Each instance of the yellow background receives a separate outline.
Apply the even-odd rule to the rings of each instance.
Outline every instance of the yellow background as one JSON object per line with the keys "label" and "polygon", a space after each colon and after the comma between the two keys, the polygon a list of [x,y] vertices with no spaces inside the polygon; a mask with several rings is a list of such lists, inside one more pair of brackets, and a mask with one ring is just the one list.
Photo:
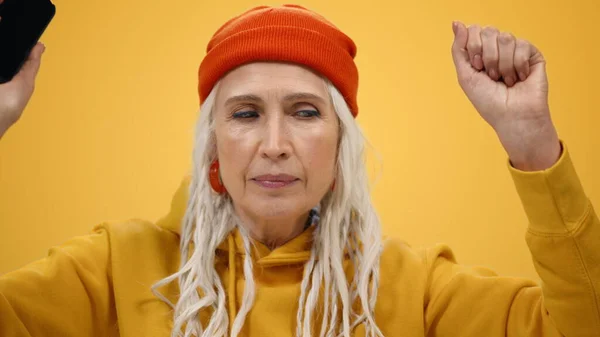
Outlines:
{"label": "yellow background", "polygon": [[[495,26],[535,42],[548,59],[553,116],[562,138],[568,143],[583,184],[597,206],[600,201],[600,148],[598,103],[600,70],[598,14],[600,10],[597,0],[563,1],[554,0],[510,1],[322,1],[299,1],[330,19],[356,41],[358,48],[360,122],[376,153],[383,158],[382,175],[372,192],[386,231],[417,246],[445,242],[452,246],[462,264],[485,265],[504,275],[537,278],[524,240],[526,219],[506,167],[506,157],[492,130],[479,117],[458,87],[450,55],[452,19]],[[57,15],[43,39],[47,46],[36,92],[21,121],[0,140],[0,274],[43,256],[49,247],[89,231],[98,222],[131,218],[157,219],[167,211],[172,194],[190,165],[193,128],[197,116],[196,73],[209,37],[226,19],[258,4],[280,4],[272,1],[241,1],[55,0]]]}

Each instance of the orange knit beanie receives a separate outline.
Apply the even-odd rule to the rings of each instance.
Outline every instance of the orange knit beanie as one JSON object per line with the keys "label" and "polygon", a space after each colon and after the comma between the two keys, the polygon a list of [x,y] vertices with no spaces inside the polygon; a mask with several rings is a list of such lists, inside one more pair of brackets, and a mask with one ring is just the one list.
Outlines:
{"label": "orange knit beanie", "polygon": [[228,72],[241,65],[255,61],[279,61],[300,64],[311,68],[331,81],[343,95],[354,116],[358,113],[357,99],[358,81],[358,73],[354,60],[356,53],[356,47],[353,41],[331,23],[321,16],[298,5],[285,5],[280,7],[263,6],[254,8],[228,21],[214,34],[207,47],[207,54],[199,67],[199,94],[201,103],[205,100],[218,80]]}

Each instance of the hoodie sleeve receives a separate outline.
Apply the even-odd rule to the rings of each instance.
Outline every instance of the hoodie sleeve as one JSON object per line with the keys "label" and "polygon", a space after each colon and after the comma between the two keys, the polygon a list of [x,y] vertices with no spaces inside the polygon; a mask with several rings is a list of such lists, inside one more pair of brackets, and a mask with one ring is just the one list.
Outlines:
{"label": "hoodie sleeve", "polygon": [[60,246],[50,249],[47,257],[0,277],[0,336],[28,337],[34,336],[112,336],[116,330],[116,318],[113,310],[114,304],[110,273],[109,239],[106,230],[98,228],[92,234],[76,238]]}
{"label": "hoodie sleeve", "polygon": [[582,187],[566,147],[563,142],[563,153],[555,165],[547,170],[534,172],[524,172],[508,166],[529,221],[529,226],[526,237],[535,267],[542,281],[540,286],[530,280],[502,277],[487,269],[462,266],[457,263],[448,246],[438,246],[428,252],[426,260],[430,271],[425,311],[426,335],[431,336],[532,336],[544,337],[553,336],[582,337],[600,336],[600,222]]}

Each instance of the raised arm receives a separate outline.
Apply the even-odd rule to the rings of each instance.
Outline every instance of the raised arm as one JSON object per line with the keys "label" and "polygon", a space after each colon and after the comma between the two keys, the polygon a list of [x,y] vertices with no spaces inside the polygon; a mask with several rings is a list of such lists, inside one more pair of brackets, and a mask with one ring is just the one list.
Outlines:
{"label": "raised arm", "polygon": [[550,117],[548,102],[548,85],[544,59],[539,51],[530,43],[491,27],[465,26],[458,22],[453,25],[455,36],[452,53],[460,85],[483,119],[494,129],[509,157],[508,165],[529,221],[527,240],[536,269],[542,281],[541,287],[529,280],[501,277],[488,270],[459,266],[449,250],[443,246],[431,251],[426,259],[431,271],[425,313],[427,336],[560,336],[575,337],[600,336],[600,222],[580,183],[566,145],[560,141]]}

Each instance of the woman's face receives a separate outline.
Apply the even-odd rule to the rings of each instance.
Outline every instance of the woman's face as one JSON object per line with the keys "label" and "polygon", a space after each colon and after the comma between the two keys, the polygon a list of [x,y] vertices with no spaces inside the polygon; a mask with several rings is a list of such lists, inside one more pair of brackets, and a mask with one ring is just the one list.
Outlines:
{"label": "woman's face", "polygon": [[280,63],[252,63],[240,67],[230,72],[221,80],[216,96],[214,116],[216,128],[217,155],[220,162],[220,173],[224,184],[234,203],[236,211],[257,221],[294,221],[305,216],[309,210],[318,204],[333,183],[338,140],[338,119],[330,100],[325,82],[313,72],[300,66]]}

